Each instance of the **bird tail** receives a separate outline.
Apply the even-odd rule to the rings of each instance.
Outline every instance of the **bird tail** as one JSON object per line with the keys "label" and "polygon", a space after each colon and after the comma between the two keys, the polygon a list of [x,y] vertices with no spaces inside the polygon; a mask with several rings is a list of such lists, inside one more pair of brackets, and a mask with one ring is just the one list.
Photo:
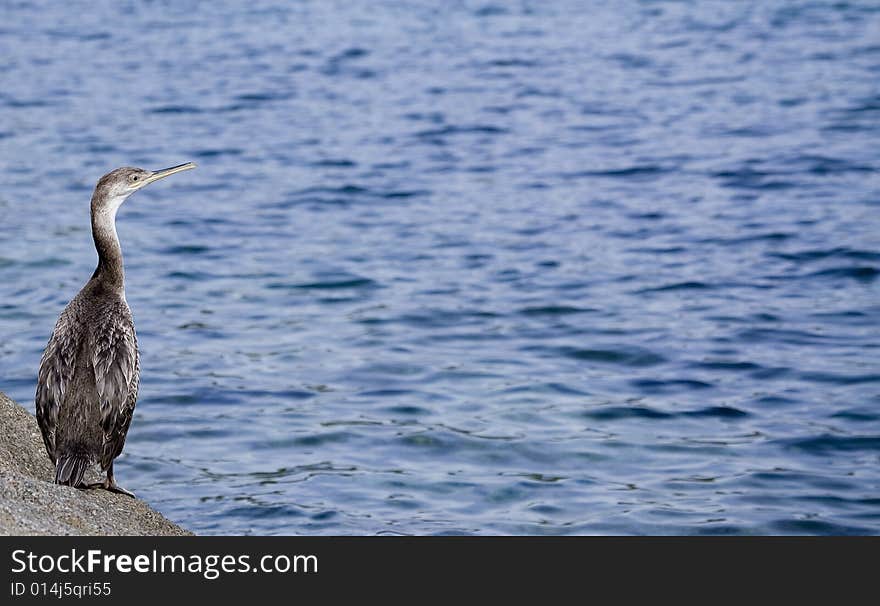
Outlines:
{"label": "bird tail", "polygon": [[85,472],[90,463],[90,459],[87,455],[75,452],[62,455],[57,459],[55,481],[56,484],[66,485],[75,487],[79,487],[82,483]]}

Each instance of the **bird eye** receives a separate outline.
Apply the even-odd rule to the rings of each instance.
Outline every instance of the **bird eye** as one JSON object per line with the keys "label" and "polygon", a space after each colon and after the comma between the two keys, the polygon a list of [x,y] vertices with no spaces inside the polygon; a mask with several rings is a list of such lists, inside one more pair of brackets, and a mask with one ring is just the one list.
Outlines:
{"label": "bird eye", "polygon": [[139,180],[139,176],[135,174],[136,175],[131,175],[130,180],[133,181],[137,181]]}

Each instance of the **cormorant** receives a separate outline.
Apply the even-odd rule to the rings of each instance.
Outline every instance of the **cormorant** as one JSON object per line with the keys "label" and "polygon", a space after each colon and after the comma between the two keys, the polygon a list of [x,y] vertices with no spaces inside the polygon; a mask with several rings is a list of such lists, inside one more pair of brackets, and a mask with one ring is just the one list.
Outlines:
{"label": "cormorant", "polygon": [[[61,313],[41,360],[35,397],[36,415],[48,455],[56,467],[54,483],[78,487],[101,487],[111,491],[135,496],[115,483],[113,461],[121,453],[136,403],[139,381],[139,363],[135,330],[130,309],[125,299],[123,259],[115,223],[117,210],[131,194],[149,184],[178,172],[195,168],[195,164],[188,163],[157,171],[128,167],[119,168],[103,176],[98,182],[91,199],[91,219],[92,233],[98,256],[98,264],[91,278]],[[93,463],[98,463],[107,474],[104,482],[83,486],[84,471]]]}

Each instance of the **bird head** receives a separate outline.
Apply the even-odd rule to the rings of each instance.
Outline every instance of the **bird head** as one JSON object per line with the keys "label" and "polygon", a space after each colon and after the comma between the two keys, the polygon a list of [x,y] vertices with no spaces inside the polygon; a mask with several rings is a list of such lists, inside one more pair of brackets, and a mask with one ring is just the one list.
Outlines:
{"label": "bird head", "polygon": [[155,171],[131,167],[124,167],[118,168],[106,174],[98,182],[92,200],[92,213],[107,212],[115,213],[128,196],[149,184],[179,172],[195,168],[195,163],[190,162],[176,166]]}

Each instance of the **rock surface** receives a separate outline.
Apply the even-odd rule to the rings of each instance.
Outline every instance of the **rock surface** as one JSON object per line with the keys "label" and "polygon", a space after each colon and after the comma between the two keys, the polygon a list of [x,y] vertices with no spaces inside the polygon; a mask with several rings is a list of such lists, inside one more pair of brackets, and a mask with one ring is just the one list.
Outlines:
{"label": "rock surface", "polygon": [[187,535],[191,533],[169,521],[142,501],[99,489],[84,490],[53,484],[54,469],[45,451],[36,419],[23,408],[0,392],[0,494],[0,535]]}

